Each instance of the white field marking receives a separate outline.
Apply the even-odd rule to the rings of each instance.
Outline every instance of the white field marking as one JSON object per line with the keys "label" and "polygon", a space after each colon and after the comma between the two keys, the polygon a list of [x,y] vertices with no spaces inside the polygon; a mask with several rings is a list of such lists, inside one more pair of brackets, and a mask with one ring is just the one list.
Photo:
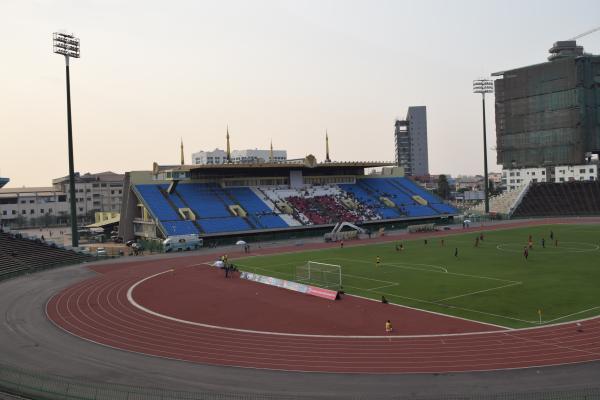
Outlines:
{"label": "white field marking", "polygon": [[492,313],[476,310],[466,308],[458,306],[446,305],[437,302],[408,297],[390,293],[380,292],[376,292],[385,296],[387,296],[399,298],[406,299],[433,305],[459,310],[486,315],[504,319],[512,320],[529,324],[537,324],[537,322],[520,319]]}
{"label": "white field marking", "polygon": [[600,309],[600,306],[596,306],[591,308],[573,313],[565,315],[560,317],[545,321],[544,323],[550,323],[576,315],[584,313],[598,309]]}
{"label": "white field marking", "polygon": [[[532,227],[545,227],[555,225],[564,225],[569,226],[587,224],[595,224],[599,222],[593,221],[563,222],[552,222],[530,225],[527,223],[536,222],[539,220],[527,220],[522,223],[516,223],[520,225],[506,227],[501,224],[485,226],[489,229],[482,231],[491,233],[501,231],[513,230]],[[359,243],[357,244],[349,242],[347,247],[352,248],[356,247],[375,246],[384,247],[400,240],[395,234],[391,236],[385,236],[386,240],[368,243]],[[317,249],[310,249],[300,248],[288,251],[275,253],[265,254],[266,257],[290,254],[311,253],[315,253],[329,251],[336,249],[336,247],[332,247]],[[470,235],[481,231],[464,232],[458,227],[447,232],[447,234],[443,236],[435,236],[435,238],[450,238]],[[413,239],[406,239],[405,242],[413,243],[422,240],[415,238]],[[251,255],[239,258],[242,259],[254,256]]]}
{"label": "white field marking", "polygon": [[[389,266],[397,268],[414,270],[427,272],[444,273],[449,273],[446,267],[436,265],[417,263],[409,263],[403,264],[401,263],[397,264],[381,263],[382,266]],[[369,261],[359,260],[349,260],[351,259],[332,257],[334,258],[326,258],[326,260],[339,260],[352,263],[354,262],[358,262],[366,264],[375,264]],[[410,265],[424,266],[436,268],[437,269],[429,269],[425,268],[411,267]]]}
{"label": "white field marking", "polygon": [[[395,286],[399,285],[398,283],[390,281],[377,279],[356,275],[343,273],[342,276],[347,277],[385,283],[387,284],[376,288],[369,289],[354,287],[362,290],[374,290],[380,288]],[[274,271],[264,268],[256,267],[252,267],[240,264],[237,264],[243,268],[252,268],[255,270],[261,270],[263,271],[277,274],[277,273],[288,276],[295,277],[293,274],[284,272]],[[301,282],[312,282],[306,279],[296,280],[296,281]],[[280,264],[274,266],[277,266],[291,264],[293,263],[289,263],[285,264]],[[343,286],[349,287],[353,287],[345,285]]]}
{"label": "white field marking", "polygon": [[[596,251],[600,249],[600,246],[592,243],[584,242],[559,242],[562,243],[568,243],[578,245],[588,245],[593,246],[588,248],[567,247],[563,246],[555,247],[553,243],[550,240],[546,248],[550,251],[543,250],[548,254],[565,253],[563,252],[574,253],[583,253]],[[526,246],[518,243],[501,243],[495,247],[500,251],[508,252],[513,253],[519,253],[522,251],[521,248]],[[506,246],[513,246],[511,245],[519,246],[519,249],[515,250],[504,248]],[[536,252],[536,254],[545,254],[542,252]],[[540,247],[538,241],[537,245],[538,249]]]}
{"label": "white field marking", "polygon": [[[441,271],[407,267],[401,264],[400,265],[394,264],[382,263],[380,264],[384,266],[397,268],[404,269],[410,269],[424,272],[437,273],[473,278],[491,280],[510,283],[514,284],[518,282],[516,281],[491,277],[466,274],[451,272],[445,272]],[[368,264],[372,264],[370,262],[359,260],[352,260],[339,258],[335,258],[335,259],[344,261],[352,263],[356,262]],[[417,265],[416,263],[412,265]]]}
{"label": "white field marking", "polygon": [[[132,285],[127,292],[127,300],[134,306],[142,311],[158,317],[190,325],[237,332],[262,334],[280,336],[304,337],[352,339],[389,339],[389,335],[381,336],[376,336],[356,335],[352,336],[344,335],[321,335],[299,334],[248,330],[205,324],[186,320],[182,320],[155,312],[144,307],[139,304],[133,299],[132,292],[137,286],[146,281],[162,274],[172,271],[168,270],[144,278]],[[506,333],[506,330],[517,331],[526,331],[566,325],[579,322],[583,322],[600,318],[595,316],[568,322],[545,325],[538,325],[530,327],[517,329],[455,316],[392,303],[388,303],[397,306],[438,315],[500,327],[503,330],[493,331],[470,332],[447,334],[434,334],[393,336],[393,338],[415,338],[446,337],[476,335],[482,335],[496,333]],[[377,300],[366,298],[360,296],[347,294],[349,296],[367,299],[373,301]],[[515,319],[510,317],[498,316],[504,318]],[[484,313],[474,310],[467,310],[470,311]],[[390,295],[390,296],[401,297],[401,296]],[[523,320],[517,321],[528,322]],[[46,303],[46,307],[50,300]],[[453,307],[458,309],[460,307]]]}
{"label": "white field marking", "polygon": [[[389,339],[390,335],[331,335],[309,334],[300,334],[277,332],[252,330],[220,326],[185,320],[158,313],[147,308],[141,305],[134,300],[132,294],[136,287],[146,281],[161,275],[173,271],[167,270],[149,276],[138,281],[131,286],[127,292],[127,300],[136,308],[144,312],[157,317],[189,325],[235,332],[278,336],[299,337],[319,338],[354,339]],[[505,329],[498,331],[489,331],[465,333],[445,334],[413,335],[395,336],[392,338],[416,338],[439,337],[461,336],[470,335],[487,334],[500,332],[505,334]]]}
{"label": "white field marking", "polygon": [[[413,310],[440,316],[457,319],[480,324],[492,326],[505,330],[515,330],[512,328],[496,324],[466,318],[437,312],[419,308],[409,306],[391,302],[387,304],[399,307]],[[357,297],[366,300],[373,301],[378,303],[381,301],[374,299],[370,298],[353,294],[346,293],[345,296]]]}
{"label": "white field marking", "polygon": [[480,290],[463,294],[445,298],[437,300],[434,301],[439,302],[440,302],[463,297],[474,295],[480,293],[492,291],[501,289],[522,284],[522,282],[514,282],[516,283],[511,283],[509,284],[491,288],[487,289]]}
{"label": "white field marking", "polygon": [[381,286],[369,289],[366,290],[370,291],[374,291],[389,287],[396,286],[400,285],[397,283],[392,283],[392,284]]}
{"label": "white field marking", "polygon": [[236,264],[236,266],[238,266],[246,270],[250,270],[254,271],[255,274],[258,269],[258,271],[262,271],[272,274],[269,276],[280,274],[278,275],[283,275],[288,276],[293,278],[294,276],[293,274],[285,272],[269,270],[269,269],[258,267],[253,267],[240,264]]}
{"label": "white field marking", "polygon": [[345,274],[342,275],[345,276],[372,281],[381,282],[389,284],[398,284],[396,283],[391,281],[375,279],[373,278],[364,277],[359,275]]}

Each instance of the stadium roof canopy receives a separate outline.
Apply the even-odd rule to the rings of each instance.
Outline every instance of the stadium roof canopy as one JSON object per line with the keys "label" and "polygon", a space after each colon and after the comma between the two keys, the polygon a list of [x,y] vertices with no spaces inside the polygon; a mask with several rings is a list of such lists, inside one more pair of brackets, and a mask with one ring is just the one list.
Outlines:
{"label": "stadium roof canopy", "polygon": [[363,175],[366,168],[371,168],[397,165],[393,162],[377,161],[324,162],[319,163],[312,157],[308,156],[307,158],[296,160],[289,160],[285,162],[230,163],[222,164],[185,165],[169,166],[160,166],[156,164],[153,169],[155,174],[159,172],[174,171],[189,171],[192,178],[242,176],[278,176],[289,175],[290,171],[297,170],[301,170],[304,175]]}

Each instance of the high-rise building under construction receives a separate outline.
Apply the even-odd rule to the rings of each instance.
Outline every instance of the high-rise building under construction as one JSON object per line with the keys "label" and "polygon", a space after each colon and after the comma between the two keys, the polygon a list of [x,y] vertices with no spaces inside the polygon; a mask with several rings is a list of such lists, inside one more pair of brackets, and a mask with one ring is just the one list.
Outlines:
{"label": "high-rise building under construction", "polygon": [[404,168],[405,174],[409,176],[424,176],[429,174],[428,163],[427,125],[426,110],[426,106],[413,106],[408,109],[406,120],[396,120],[395,127],[396,165]]}
{"label": "high-rise building under construction", "polygon": [[557,41],[550,50],[548,62],[505,71],[493,74],[502,78],[495,80],[495,97],[497,148],[497,162],[505,168],[518,168],[544,166],[581,164],[594,153],[600,153],[600,56],[583,53],[583,48],[572,41]]}

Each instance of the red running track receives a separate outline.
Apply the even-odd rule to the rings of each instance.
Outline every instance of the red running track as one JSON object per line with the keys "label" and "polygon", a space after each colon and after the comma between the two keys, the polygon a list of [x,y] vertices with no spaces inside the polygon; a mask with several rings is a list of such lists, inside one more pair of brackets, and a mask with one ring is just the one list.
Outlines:
{"label": "red running track", "polygon": [[[95,268],[103,274],[65,289],[50,300],[47,306],[48,317],[66,331],[91,341],[120,349],[157,356],[209,364],[297,371],[371,373],[407,373],[475,371],[543,366],[600,360],[600,318],[586,320],[583,332],[577,332],[573,323],[532,329],[491,331],[489,326],[410,310],[411,324],[427,326],[423,321],[442,321],[456,332],[483,331],[474,333],[379,337],[288,335],[277,335],[206,326],[175,321],[146,312],[133,305],[127,298],[127,290],[142,279],[175,267],[174,277],[167,273],[146,281],[133,291],[133,299],[149,308],[192,320],[251,329],[263,326],[263,330],[277,329],[283,331],[304,333],[300,328],[279,317],[280,325],[264,325],[268,319],[255,314],[252,322],[245,322],[236,309],[247,309],[248,298],[235,298],[236,291],[229,291],[226,305],[219,305],[219,310],[231,312],[232,318],[224,320],[217,316],[194,314],[194,310],[206,312],[216,305],[214,301],[205,308],[190,306],[190,295],[178,292],[176,288],[189,283],[193,274],[203,275],[205,284],[215,283],[256,288],[258,284],[235,279],[227,280],[215,270],[191,265],[200,263],[209,257],[190,257],[121,264]],[[276,290],[279,300],[276,305],[302,295],[275,288],[262,287],[258,290],[269,299]],[[325,333],[339,332],[346,334],[352,324],[341,326],[325,319],[315,327]],[[374,313],[382,306],[374,302],[353,299],[349,305],[373,306]],[[202,299],[204,286],[197,286],[197,299]],[[408,324],[403,324],[399,333],[412,330]],[[371,324],[354,324],[362,329],[370,329]],[[390,306],[400,313],[409,311],[401,307]],[[167,298],[176,305],[164,304]],[[269,302],[263,302],[260,307],[267,307]]]}

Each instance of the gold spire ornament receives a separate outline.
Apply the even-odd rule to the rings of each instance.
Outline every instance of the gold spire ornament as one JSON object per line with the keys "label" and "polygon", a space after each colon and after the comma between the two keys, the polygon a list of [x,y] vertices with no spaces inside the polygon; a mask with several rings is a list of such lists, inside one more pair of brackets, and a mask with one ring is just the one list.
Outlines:
{"label": "gold spire ornament", "polygon": [[231,163],[231,159],[230,142],[230,138],[229,134],[228,125],[227,126],[227,135],[226,133],[227,144],[226,148],[227,152],[227,162],[230,163]]}
{"label": "gold spire ornament", "polygon": [[325,162],[331,162],[329,154],[329,147],[328,134],[326,129],[326,155]]}
{"label": "gold spire ornament", "polygon": [[181,139],[180,149],[181,153],[180,155],[181,159],[181,165],[184,165],[184,148],[182,138]]}

